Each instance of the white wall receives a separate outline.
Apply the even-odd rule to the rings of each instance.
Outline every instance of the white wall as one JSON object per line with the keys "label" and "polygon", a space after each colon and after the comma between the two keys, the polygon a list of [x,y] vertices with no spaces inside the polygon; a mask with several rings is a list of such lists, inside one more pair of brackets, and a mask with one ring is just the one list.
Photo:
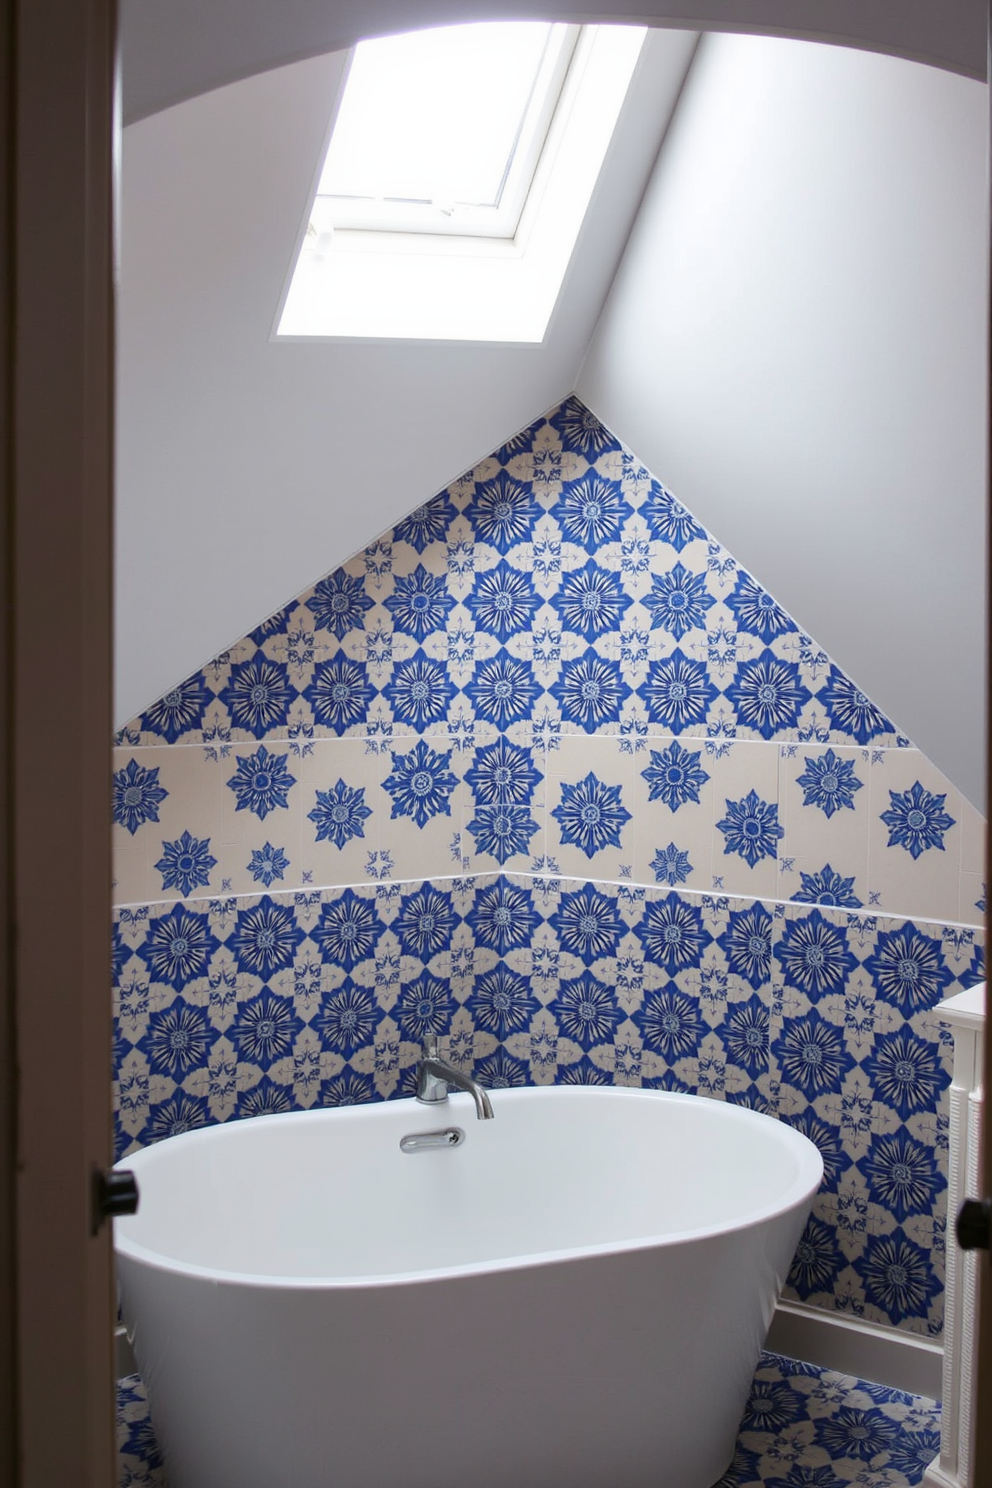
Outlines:
{"label": "white wall", "polygon": [[119,303],[117,527],[117,723],[126,721],[570,392],[639,204],[695,43],[692,33],[660,32],[649,36],[543,346],[423,343],[274,343],[268,338],[306,205],[342,66],[341,56],[312,59],[225,87],[130,126],[124,132],[122,203],[122,280]]}
{"label": "white wall", "polygon": [[986,409],[986,86],[912,63],[803,42],[712,35],[704,38],[578,384],[580,394],[976,805],[984,803],[984,480]]}

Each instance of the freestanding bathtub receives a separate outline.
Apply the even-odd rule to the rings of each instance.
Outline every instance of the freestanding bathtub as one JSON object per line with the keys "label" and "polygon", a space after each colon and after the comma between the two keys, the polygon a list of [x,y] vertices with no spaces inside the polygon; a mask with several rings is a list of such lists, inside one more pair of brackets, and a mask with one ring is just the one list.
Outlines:
{"label": "freestanding bathtub", "polygon": [[[170,1488],[640,1488],[710,1488],[726,1469],[764,1334],[823,1169],[818,1152],[801,1134],[768,1117],[711,1099],[632,1089],[546,1087],[494,1092],[495,1120],[478,1122],[468,1095],[432,1110],[411,1100],[256,1118],[176,1136],[124,1160],[137,1173],[142,1199],[138,1216],[115,1223],[124,1316],[149,1397]],[[401,1138],[447,1127],[465,1132],[460,1145],[405,1152]]]}

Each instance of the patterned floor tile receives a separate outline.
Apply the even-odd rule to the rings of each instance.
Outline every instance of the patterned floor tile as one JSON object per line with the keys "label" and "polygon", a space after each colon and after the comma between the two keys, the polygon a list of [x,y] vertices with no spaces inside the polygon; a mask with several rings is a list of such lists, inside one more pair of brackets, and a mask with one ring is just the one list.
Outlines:
{"label": "patterned floor tile", "polygon": [[[915,1488],[939,1448],[939,1405],[931,1400],[765,1352],[758,1366],[741,1426],[733,1466],[714,1488],[878,1488]],[[150,1419],[144,1384],[136,1374],[118,1381],[119,1488],[168,1488]]]}

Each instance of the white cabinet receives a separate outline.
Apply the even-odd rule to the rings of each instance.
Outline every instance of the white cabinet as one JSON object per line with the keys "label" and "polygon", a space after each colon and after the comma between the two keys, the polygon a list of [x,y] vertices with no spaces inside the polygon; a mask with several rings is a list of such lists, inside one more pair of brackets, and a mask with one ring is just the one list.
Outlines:
{"label": "white cabinet", "polygon": [[948,1202],[943,1380],[940,1454],[926,1471],[923,1482],[936,1488],[972,1488],[971,1462],[977,1361],[978,1263],[976,1253],[960,1251],[954,1239],[954,1219],[964,1198],[982,1192],[978,1165],[982,1097],[983,1046],[985,1015],[985,986],[984,982],[943,1002],[938,1016],[952,1028],[954,1043],[953,1079],[950,1091]]}

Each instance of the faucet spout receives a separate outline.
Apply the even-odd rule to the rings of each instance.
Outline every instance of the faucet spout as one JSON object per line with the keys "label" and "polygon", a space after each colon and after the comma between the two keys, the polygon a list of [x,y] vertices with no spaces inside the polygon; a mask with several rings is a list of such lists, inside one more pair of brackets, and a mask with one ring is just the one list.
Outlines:
{"label": "faucet spout", "polygon": [[473,1079],[439,1056],[436,1037],[430,1036],[423,1040],[422,1057],[417,1068],[417,1098],[421,1103],[433,1105],[445,1102],[448,1098],[448,1087],[453,1086],[471,1095],[475,1104],[477,1118],[481,1120],[493,1119],[494,1113],[487,1092]]}

